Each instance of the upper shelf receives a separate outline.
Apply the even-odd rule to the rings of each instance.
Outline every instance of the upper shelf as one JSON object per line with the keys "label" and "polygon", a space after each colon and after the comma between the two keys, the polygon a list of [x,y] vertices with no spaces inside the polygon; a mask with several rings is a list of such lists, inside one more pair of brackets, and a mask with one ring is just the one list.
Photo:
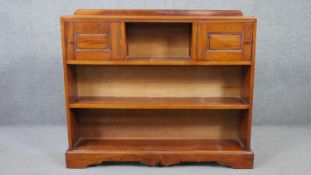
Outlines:
{"label": "upper shelf", "polygon": [[243,15],[242,11],[238,10],[141,10],[143,9],[129,10],[131,9],[118,10],[88,9],[79,9],[74,12],[74,15],[91,15],[112,16],[243,16]]}
{"label": "upper shelf", "polygon": [[248,109],[249,105],[242,98],[238,97],[77,97],[73,102],[69,104],[69,108],[93,108],[116,109]]}
{"label": "upper shelf", "polygon": [[190,65],[198,65],[198,66],[202,65],[221,66],[219,65],[230,66],[231,66],[251,65],[253,63],[250,61],[194,61],[190,59],[178,58],[168,58],[170,59],[164,58],[130,58],[132,59],[122,60],[67,60],[67,64],[72,65],[164,65],[162,66],[168,65],[166,66],[175,65],[185,66]]}

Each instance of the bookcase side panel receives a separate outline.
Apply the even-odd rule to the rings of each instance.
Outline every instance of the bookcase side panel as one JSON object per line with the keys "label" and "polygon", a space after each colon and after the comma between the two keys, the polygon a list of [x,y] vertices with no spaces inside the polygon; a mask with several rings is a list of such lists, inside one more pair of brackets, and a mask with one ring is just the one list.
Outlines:
{"label": "bookcase side panel", "polygon": [[61,24],[62,44],[63,64],[64,78],[64,90],[66,106],[66,117],[68,134],[68,138],[69,150],[72,150],[74,146],[78,139],[78,133],[77,135],[78,130],[77,125],[78,125],[77,120],[74,116],[73,112],[71,111],[69,107],[69,103],[74,100],[74,99],[77,95],[77,84],[76,69],[74,66],[70,66],[66,64],[66,60],[68,59],[68,51],[71,50],[67,48],[70,47],[70,46],[67,41],[69,30],[71,29],[71,24],[66,23],[62,18],[61,20]]}

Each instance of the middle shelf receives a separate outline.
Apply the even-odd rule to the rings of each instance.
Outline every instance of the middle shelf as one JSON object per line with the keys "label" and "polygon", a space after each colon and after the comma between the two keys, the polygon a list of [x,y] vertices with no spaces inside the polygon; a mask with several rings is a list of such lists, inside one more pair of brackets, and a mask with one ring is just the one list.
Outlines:
{"label": "middle shelf", "polygon": [[119,109],[192,109],[240,110],[249,109],[248,101],[250,97],[249,92],[251,90],[250,83],[250,71],[249,67],[238,66],[214,67],[197,67],[193,66],[187,67],[165,66],[104,66],[80,66],[70,66],[69,68],[71,75],[71,84],[69,84],[72,92],[68,107],[73,109],[78,108]]}
{"label": "middle shelf", "polygon": [[245,100],[240,97],[78,97],[69,104],[69,108],[92,108],[115,109],[247,109],[250,107]]}

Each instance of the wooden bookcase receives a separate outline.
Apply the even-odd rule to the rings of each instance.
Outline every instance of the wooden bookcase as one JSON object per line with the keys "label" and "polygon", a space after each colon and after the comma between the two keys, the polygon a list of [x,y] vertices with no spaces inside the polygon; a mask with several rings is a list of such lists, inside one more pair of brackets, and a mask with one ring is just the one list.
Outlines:
{"label": "wooden bookcase", "polygon": [[250,146],[252,114],[255,58],[256,24],[256,18],[244,17],[240,11],[230,10],[224,11],[148,10],[77,10],[74,15],[61,17],[62,44],[69,147],[66,153],[67,168],[81,168],[106,162],[139,162],[150,165],[171,165],[183,162],[214,162],[235,168],[252,168],[254,155]]}

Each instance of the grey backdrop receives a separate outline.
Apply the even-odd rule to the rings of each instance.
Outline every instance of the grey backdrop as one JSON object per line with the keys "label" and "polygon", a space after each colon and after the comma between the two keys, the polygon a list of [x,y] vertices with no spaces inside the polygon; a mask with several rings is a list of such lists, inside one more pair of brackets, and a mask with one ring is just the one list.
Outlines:
{"label": "grey backdrop", "polygon": [[311,75],[310,71],[311,61],[310,54],[311,44],[311,0],[239,0],[235,1],[227,0],[202,1],[186,0],[156,1],[140,0],[127,1],[113,0],[89,1],[72,1],[14,0],[0,0],[0,89],[0,125],[29,124],[65,124],[65,113],[63,91],[63,78],[59,19],[60,15],[71,15],[76,8],[149,9],[241,9],[246,16],[254,16],[258,17],[256,72],[255,84],[254,109],[253,115],[255,124],[292,124],[300,125],[311,121]]}

